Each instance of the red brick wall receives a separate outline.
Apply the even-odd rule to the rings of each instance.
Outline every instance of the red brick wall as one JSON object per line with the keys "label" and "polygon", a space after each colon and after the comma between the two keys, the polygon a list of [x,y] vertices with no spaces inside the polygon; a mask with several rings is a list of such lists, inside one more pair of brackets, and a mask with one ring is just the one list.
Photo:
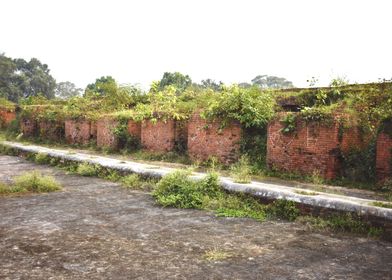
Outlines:
{"label": "red brick wall", "polygon": [[220,162],[227,164],[231,163],[237,160],[239,156],[239,143],[241,139],[241,125],[237,122],[228,123],[223,129],[220,130],[221,122],[217,121],[207,121],[201,118],[199,114],[197,113],[192,116],[188,126],[188,152],[190,157],[195,160],[199,160],[203,161],[206,160],[212,156],[217,157]]}
{"label": "red brick wall", "polygon": [[64,131],[64,122],[53,121],[41,120],[38,124],[39,130],[39,134],[42,139],[46,139],[52,141],[61,141],[65,138]]}
{"label": "red brick wall", "polygon": [[128,123],[128,133],[133,136],[140,140],[141,136],[141,124],[140,122],[136,122],[132,120],[129,120]]}
{"label": "red brick wall", "polygon": [[175,146],[176,134],[176,122],[173,120],[169,120],[165,121],[159,120],[155,123],[148,120],[144,120],[141,125],[141,143],[143,148],[149,151],[158,152],[165,152],[174,150]]}
{"label": "red brick wall", "polygon": [[90,133],[92,138],[95,139],[97,138],[97,122],[95,121],[91,121],[90,126]]}
{"label": "red brick wall", "polygon": [[392,151],[391,153],[392,147],[392,137],[391,137],[386,133],[381,133],[378,135],[377,142],[377,149],[376,164],[377,180],[380,184],[381,183],[388,179],[392,178]]}
{"label": "red brick wall", "polygon": [[97,121],[97,146],[100,147],[106,147],[114,149],[117,149],[119,144],[118,139],[114,134],[113,131],[117,126],[118,125],[118,121],[105,118]]}
{"label": "red brick wall", "polygon": [[37,124],[36,120],[32,119],[33,118],[29,119],[25,118],[20,121],[20,127],[24,137],[31,137],[38,136],[39,132],[38,124]]}
{"label": "red brick wall", "polygon": [[89,143],[92,137],[91,132],[91,122],[86,120],[66,120],[65,123],[65,137],[68,144],[84,144],[84,145]]}
{"label": "red brick wall", "polygon": [[12,121],[16,119],[16,114],[15,112],[0,108],[0,129],[2,125],[5,127],[7,127]]}
{"label": "red brick wall", "polygon": [[319,172],[320,176],[329,179],[336,178],[340,173],[340,154],[354,147],[363,147],[366,143],[358,129],[354,127],[343,130],[343,135],[339,136],[339,124],[336,120],[332,125],[328,125],[317,123],[306,123],[301,121],[297,122],[296,130],[294,132],[287,134],[280,132],[284,126],[280,120],[281,115],[275,120],[270,122],[268,126],[267,155],[267,163],[269,167],[289,172],[296,172],[309,175],[315,172]]}

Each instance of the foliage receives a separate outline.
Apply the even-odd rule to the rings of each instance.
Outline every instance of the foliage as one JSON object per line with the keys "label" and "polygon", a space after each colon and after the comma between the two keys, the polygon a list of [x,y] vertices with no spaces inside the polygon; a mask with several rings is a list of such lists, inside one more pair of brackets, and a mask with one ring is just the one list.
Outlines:
{"label": "foliage", "polygon": [[246,155],[242,155],[238,162],[237,162],[231,166],[231,175],[236,183],[250,183],[251,181],[251,171],[250,166],[249,159]]}
{"label": "foliage", "polygon": [[61,188],[60,184],[51,176],[45,176],[40,173],[36,171],[32,171],[34,172],[28,172],[19,176],[15,178],[14,177],[15,186],[21,189],[23,189],[30,192],[50,192],[60,190]]}
{"label": "foliage", "polygon": [[281,121],[282,122],[284,126],[280,131],[284,134],[288,134],[294,132],[296,129],[297,115],[293,113],[287,113],[283,118]]}
{"label": "foliage", "polygon": [[0,96],[0,109],[4,109],[3,108],[9,111],[14,111],[16,106],[15,107],[15,103],[12,102],[5,98]]}
{"label": "foliage", "polygon": [[41,63],[38,59],[34,58],[27,62],[22,58],[14,59],[7,57],[3,54],[0,54],[0,96],[17,103],[20,99],[32,96],[36,96],[40,94],[48,98],[54,98],[54,91],[56,84],[54,78],[50,75],[50,71],[47,65]]}
{"label": "foliage", "polygon": [[272,117],[274,113],[274,100],[269,92],[261,92],[258,88],[254,87],[248,89],[244,89],[234,85],[230,87],[224,87],[221,93],[217,94],[211,94],[207,107],[202,112],[202,116],[206,118],[218,118],[224,120],[237,120],[246,127],[265,125]]}
{"label": "foliage", "polygon": [[118,125],[113,129],[113,133],[118,139],[119,144],[118,144],[120,149],[124,149],[132,151],[132,150],[136,150],[140,149],[141,145],[140,141],[135,135],[131,135],[128,131],[128,121],[122,119],[118,121]]}
{"label": "foliage", "polygon": [[98,168],[94,165],[86,163],[80,163],[77,168],[76,173],[83,176],[97,176],[99,171],[98,172]]}
{"label": "foliage", "polygon": [[285,78],[273,76],[263,75],[259,75],[252,79],[251,81],[253,85],[256,85],[263,89],[270,88],[276,88],[274,89],[281,88],[293,88],[294,86],[292,82],[285,79]]}
{"label": "foliage", "polygon": [[268,209],[268,214],[273,217],[285,219],[290,221],[294,221],[300,214],[300,210],[298,208],[296,203],[292,201],[282,200],[277,200],[272,203]]}
{"label": "foliage", "polygon": [[371,205],[384,208],[392,208],[392,203],[388,203],[379,201],[375,202],[374,201]]}
{"label": "foliage", "polygon": [[[243,128],[242,135],[240,143],[240,151],[242,155],[246,155],[249,159],[252,164],[252,169],[261,170],[266,169],[266,163],[267,141],[267,126],[262,126],[260,127],[253,127]],[[254,172],[254,170],[251,171]]]}
{"label": "foliage", "polygon": [[158,92],[163,90],[168,86],[174,86],[177,92],[181,93],[182,92],[193,83],[191,79],[188,75],[184,75],[178,72],[164,72],[163,76],[159,82],[158,88]]}
{"label": "foliage", "polygon": [[41,164],[46,164],[50,163],[51,158],[50,158],[48,154],[44,153],[38,153],[35,155],[35,159],[34,159],[36,163]]}
{"label": "foliage", "polygon": [[63,82],[57,83],[55,90],[55,96],[62,99],[68,99],[74,97],[81,96],[82,94],[82,90],[81,88],[77,88],[72,82],[66,81],[67,82]]}

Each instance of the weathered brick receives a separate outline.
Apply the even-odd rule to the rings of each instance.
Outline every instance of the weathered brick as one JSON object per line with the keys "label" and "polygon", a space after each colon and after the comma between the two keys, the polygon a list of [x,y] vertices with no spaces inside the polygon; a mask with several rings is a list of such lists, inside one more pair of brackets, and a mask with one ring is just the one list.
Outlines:
{"label": "weathered brick", "polygon": [[46,139],[54,142],[58,142],[62,141],[65,137],[64,130],[64,122],[58,121],[41,120],[38,124],[39,130],[39,135],[42,139]]}
{"label": "weathered brick", "polygon": [[87,120],[66,120],[65,123],[65,134],[66,142],[69,144],[80,144],[84,145],[88,144],[93,137],[91,133],[91,122]]}
{"label": "weathered brick", "polygon": [[378,136],[377,141],[377,146],[376,165],[377,181],[382,184],[385,180],[392,178],[392,142],[391,131],[387,132],[385,129],[392,129],[392,124],[386,127]]}
{"label": "weathered brick", "polygon": [[191,159],[204,161],[213,156],[217,158],[221,162],[225,164],[231,163],[237,160],[239,156],[239,145],[241,138],[241,127],[239,123],[234,121],[227,123],[225,127],[221,127],[222,125],[220,120],[209,121],[202,119],[198,113],[195,113],[192,117],[188,125],[188,152]]}
{"label": "weathered brick", "polygon": [[329,179],[335,178],[340,174],[341,160],[341,154],[346,152],[355,147],[359,148],[366,146],[368,139],[362,135],[356,126],[341,131],[339,122],[336,118],[332,124],[312,123],[307,123],[303,121],[297,121],[296,128],[294,132],[286,134],[282,132],[284,125],[280,120],[284,115],[284,112],[274,120],[269,123],[268,128],[267,153],[267,163],[269,167],[289,172],[297,172],[305,175],[309,175],[319,171],[320,176]]}
{"label": "weathered brick", "polygon": [[117,149],[119,144],[118,137],[114,134],[114,130],[118,125],[118,121],[107,118],[103,118],[103,119],[97,121],[96,127],[97,129],[97,146],[100,147],[107,147],[113,149]]}
{"label": "weathered brick", "polygon": [[32,118],[22,118],[20,121],[20,126],[21,132],[22,132],[24,137],[34,137],[39,135],[39,130],[38,125],[36,120]]}
{"label": "weathered brick", "polygon": [[164,152],[173,151],[175,147],[176,139],[176,123],[174,120],[170,119],[165,121],[159,120],[155,123],[149,120],[144,120],[141,125],[141,142],[143,149],[150,151],[157,152]]}
{"label": "weathered brick", "polygon": [[0,128],[4,128],[8,126],[12,121],[16,119],[16,113],[17,112],[6,109],[0,108]]}

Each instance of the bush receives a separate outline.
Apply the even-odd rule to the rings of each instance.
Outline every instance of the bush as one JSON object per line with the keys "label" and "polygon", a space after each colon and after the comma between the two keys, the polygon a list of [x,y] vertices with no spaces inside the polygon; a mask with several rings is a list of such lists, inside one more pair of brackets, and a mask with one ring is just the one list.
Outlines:
{"label": "bush", "polygon": [[181,208],[192,208],[201,209],[203,204],[204,197],[216,196],[219,191],[218,176],[215,174],[209,174],[202,180],[198,182],[194,181],[189,178],[190,172],[188,171],[180,170],[166,176],[161,179],[153,193],[153,196],[157,199],[158,203],[164,206],[171,206]]}
{"label": "bush", "polygon": [[96,166],[86,163],[83,163],[79,164],[76,170],[76,173],[83,176],[96,176],[98,175],[98,171]]}
{"label": "bush", "polygon": [[18,188],[21,192],[24,190],[30,192],[49,192],[56,191],[61,189],[61,185],[51,176],[43,176],[40,172],[32,171],[34,172],[29,172],[21,175],[15,178],[14,181],[15,182],[14,187]]}

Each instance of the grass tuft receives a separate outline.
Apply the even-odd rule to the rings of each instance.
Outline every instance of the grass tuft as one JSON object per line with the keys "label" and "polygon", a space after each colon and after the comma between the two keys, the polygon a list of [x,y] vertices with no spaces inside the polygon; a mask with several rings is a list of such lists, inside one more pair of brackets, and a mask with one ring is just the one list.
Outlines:
{"label": "grass tuft", "polygon": [[14,178],[14,182],[15,182],[13,187],[18,189],[18,192],[24,192],[22,191],[31,192],[49,192],[56,191],[61,189],[61,185],[51,176],[45,176],[40,173],[36,171],[28,172],[19,176]]}

